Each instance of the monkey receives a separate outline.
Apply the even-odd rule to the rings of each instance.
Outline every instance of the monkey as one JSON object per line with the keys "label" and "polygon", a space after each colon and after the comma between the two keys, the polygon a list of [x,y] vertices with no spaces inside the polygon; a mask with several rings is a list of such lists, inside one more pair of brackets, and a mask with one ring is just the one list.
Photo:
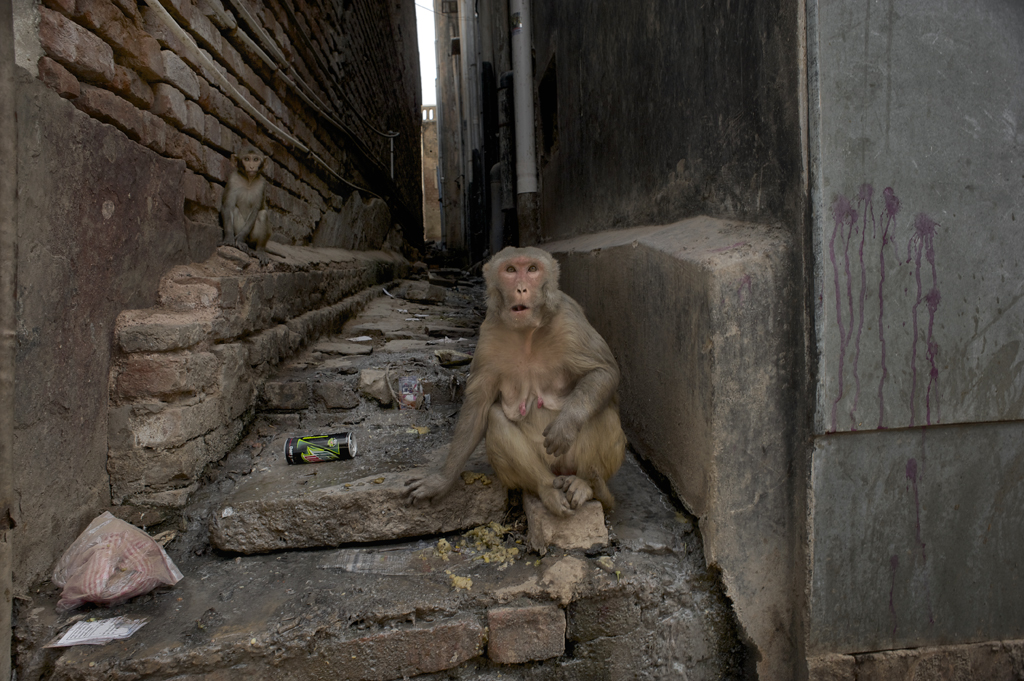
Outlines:
{"label": "monkey", "polygon": [[626,440],[620,424],[617,389],[621,373],[607,343],[589,323],[580,305],[559,288],[559,264],[543,249],[507,247],[495,255],[484,267],[487,306],[448,457],[438,469],[407,480],[406,496],[414,506],[442,497],[453,485],[476,446],[484,439],[487,456],[499,480],[507,487],[521,489],[537,495],[549,511],[558,516],[568,516],[583,503],[595,497],[609,511],[615,500],[606,483],[624,460]]}
{"label": "monkey", "polygon": [[271,234],[271,228],[267,219],[266,199],[265,195],[266,181],[261,174],[269,158],[251,145],[245,145],[238,155],[231,156],[234,169],[226,184],[220,214],[224,232],[223,243],[244,250],[247,243],[255,246],[257,256],[262,265],[269,261],[265,248]]}

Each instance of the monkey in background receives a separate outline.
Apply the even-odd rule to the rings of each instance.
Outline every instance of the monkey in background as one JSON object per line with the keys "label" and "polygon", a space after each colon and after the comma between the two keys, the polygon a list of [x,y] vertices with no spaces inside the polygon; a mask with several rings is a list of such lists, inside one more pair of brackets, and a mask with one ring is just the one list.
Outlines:
{"label": "monkey in background", "polygon": [[558,288],[559,264],[541,248],[508,248],[497,253],[484,268],[488,303],[451,447],[443,465],[436,472],[407,481],[407,497],[415,504],[442,497],[453,485],[475,447],[485,437],[488,458],[502,484],[534,493],[554,515],[565,516],[591,498],[597,498],[608,511],[615,501],[606,483],[623,462],[626,440],[620,424],[617,391],[620,372],[608,345],[587,320],[580,305]]}
{"label": "monkey in background", "polygon": [[246,244],[255,246],[257,257],[262,264],[269,262],[265,247],[271,235],[271,228],[267,219],[266,199],[265,195],[266,181],[261,174],[269,158],[251,145],[245,145],[239,154],[231,156],[234,169],[226,184],[220,213],[224,234],[223,243],[244,250]]}

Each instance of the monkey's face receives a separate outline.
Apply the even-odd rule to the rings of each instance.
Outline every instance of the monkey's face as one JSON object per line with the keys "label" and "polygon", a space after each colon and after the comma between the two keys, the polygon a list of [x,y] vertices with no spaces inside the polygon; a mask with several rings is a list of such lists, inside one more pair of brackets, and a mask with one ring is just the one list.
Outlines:
{"label": "monkey's face", "polygon": [[507,325],[514,328],[522,328],[539,327],[543,322],[543,316],[545,299],[545,288],[548,282],[549,273],[542,260],[526,256],[517,256],[498,263],[498,268],[495,274],[503,305],[500,315]]}
{"label": "monkey's face", "polygon": [[259,174],[265,157],[257,153],[246,153],[240,157],[240,169],[248,179],[252,180]]}

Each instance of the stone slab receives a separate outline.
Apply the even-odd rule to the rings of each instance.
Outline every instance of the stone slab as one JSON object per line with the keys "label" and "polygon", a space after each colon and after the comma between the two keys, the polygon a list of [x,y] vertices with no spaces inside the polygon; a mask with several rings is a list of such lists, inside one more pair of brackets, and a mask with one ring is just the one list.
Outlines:
{"label": "stone slab", "polygon": [[562,518],[552,515],[537,496],[524,492],[523,503],[528,525],[528,543],[531,549],[545,556],[548,545],[566,549],[589,549],[595,546],[607,546],[609,539],[609,534],[604,522],[604,514],[601,503],[594,500],[584,503],[569,516]]}
{"label": "stone slab", "polygon": [[674,224],[610,231],[544,244],[560,263],[562,288],[579,302],[596,330],[605,338],[620,364],[621,419],[632,447],[666,476],[689,511],[700,518],[709,564],[718,564],[742,625],[762,658],[757,671],[765,678],[788,678],[799,663],[795,630],[780,636],[778,622],[799,622],[792,609],[799,599],[792,586],[799,581],[790,571],[801,561],[792,552],[800,546],[804,517],[797,512],[804,460],[792,460],[792,431],[780,425],[793,422],[792,414],[804,411],[793,377],[801,375],[801,279],[788,230],[697,216]]}
{"label": "stone slab", "polygon": [[409,339],[407,340],[390,340],[379,350],[384,353],[393,353],[408,352],[414,350],[420,350],[428,347],[428,341]]}
{"label": "stone slab", "polygon": [[458,482],[446,496],[432,505],[418,508],[408,504],[405,495],[407,481],[423,471],[384,472],[349,480],[345,479],[346,462],[290,466],[282,461],[250,477],[215,513],[210,525],[210,542],[220,550],[249,554],[288,549],[335,546],[346,543],[384,541],[464,530],[493,521],[501,522],[506,511],[507,490],[489,474],[492,484]]}
{"label": "stone slab", "polygon": [[372,345],[360,343],[355,343],[347,341],[329,341],[317,343],[312,349],[314,352],[318,352],[330,355],[340,355],[344,356],[359,355],[367,355],[372,353],[373,349]]}

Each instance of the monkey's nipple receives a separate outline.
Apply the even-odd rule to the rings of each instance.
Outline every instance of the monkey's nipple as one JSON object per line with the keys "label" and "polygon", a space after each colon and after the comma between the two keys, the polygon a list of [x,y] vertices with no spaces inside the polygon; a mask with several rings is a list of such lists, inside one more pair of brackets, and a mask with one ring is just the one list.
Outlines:
{"label": "monkey's nipple", "polygon": [[525,416],[527,412],[526,402],[524,402],[520,405],[519,409],[520,413],[521,416]]}
{"label": "monkey's nipple", "polygon": [[539,408],[543,408],[544,406],[544,402],[542,397],[538,397],[537,403],[537,407]]}

